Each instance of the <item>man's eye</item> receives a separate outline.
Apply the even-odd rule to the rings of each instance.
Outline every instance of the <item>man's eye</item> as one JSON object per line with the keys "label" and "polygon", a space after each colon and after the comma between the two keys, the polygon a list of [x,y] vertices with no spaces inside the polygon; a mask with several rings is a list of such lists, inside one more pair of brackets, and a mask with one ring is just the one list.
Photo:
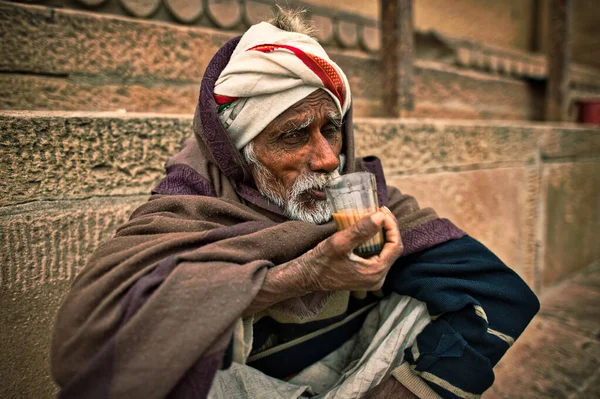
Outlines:
{"label": "man's eye", "polygon": [[287,142],[292,143],[300,142],[304,137],[304,135],[300,132],[296,132],[291,132],[284,135],[283,136],[283,140]]}

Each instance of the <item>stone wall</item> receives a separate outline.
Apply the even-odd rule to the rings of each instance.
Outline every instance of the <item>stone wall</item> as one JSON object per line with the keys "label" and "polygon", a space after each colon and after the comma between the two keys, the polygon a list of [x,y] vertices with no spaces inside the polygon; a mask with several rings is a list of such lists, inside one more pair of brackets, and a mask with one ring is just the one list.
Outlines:
{"label": "stone wall", "polygon": [[[572,24],[571,28],[572,35],[571,40],[573,61],[596,68],[600,68],[600,9],[596,2],[587,0],[572,0]],[[549,48],[552,44],[549,39],[549,21],[548,17],[549,9],[549,0],[541,0],[539,3],[539,23],[537,35],[537,48],[531,50],[547,53]]]}
{"label": "stone wall", "polygon": [[[4,111],[0,113],[0,157],[5,161],[0,168],[0,324],[1,333],[0,392],[1,398],[50,397],[56,392],[48,372],[48,347],[55,313],[71,282],[94,249],[126,220],[131,211],[144,202],[150,190],[163,174],[163,164],[191,132],[190,116],[149,114]],[[568,125],[543,125],[477,121],[358,119],[356,123],[357,153],[361,155],[373,154],[381,157],[390,183],[417,197],[422,206],[430,206],[488,246],[539,293],[600,258],[600,247],[595,244],[600,237],[600,130]]]}
{"label": "stone wall", "polygon": [[[535,1],[531,0],[474,0],[414,0],[415,28],[422,30],[435,30],[442,33],[497,45],[516,48],[528,51],[532,34],[532,14]],[[367,0],[347,0],[336,6],[348,12],[357,13],[375,19],[379,19],[379,1]],[[330,5],[332,0],[304,0],[308,3],[319,5]]]}
{"label": "stone wall", "polygon": [[[0,109],[15,110],[113,111],[183,113],[193,112],[198,94],[199,82],[211,57],[222,44],[237,34],[233,31],[215,30],[211,28],[136,19],[106,14],[0,2],[0,27],[4,33],[0,46]],[[513,54],[492,52],[460,42],[444,41],[434,35],[418,35],[418,60],[415,66],[416,117],[466,118],[532,120],[541,119],[543,88],[534,80],[543,78],[544,68],[537,59]],[[364,51],[367,42],[378,46],[377,31],[367,26],[347,23],[347,29],[335,28],[336,38],[321,38],[332,57],[348,74],[354,95],[355,114],[359,116],[380,116],[382,79],[379,59],[374,52]],[[488,59],[497,71],[490,73],[485,71]],[[481,59],[481,70],[473,69]]]}
{"label": "stone wall", "polygon": [[[102,0],[93,9],[83,0],[39,0],[47,7],[0,2],[0,27],[4,33],[0,46],[0,109],[112,111],[184,113],[193,111],[202,74],[212,55],[225,42],[246,29],[250,24],[267,16],[271,5],[268,0],[208,1],[205,7],[196,0],[179,2]],[[413,117],[528,120],[542,120],[547,60],[541,55],[453,37],[439,32],[417,30],[414,81],[416,108]],[[330,8],[317,7],[308,15],[321,29],[319,39],[333,58],[348,74],[354,94],[355,115],[381,117],[381,88],[384,84],[381,71],[378,21]],[[572,100],[600,97],[600,71],[575,64],[572,69]],[[137,7],[154,4],[155,12],[141,12]],[[190,8],[198,4],[197,15]],[[181,15],[196,15],[187,20]]]}
{"label": "stone wall", "polygon": [[[424,31],[433,30],[443,34],[487,44],[517,49],[521,51],[547,53],[549,45],[548,26],[549,22],[548,17],[549,0],[414,0],[415,29]],[[573,5],[572,44],[574,62],[600,68],[600,9],[596,1],[584,0],[571,0]],[[347,0],[339,3],[335,6],[347,12],[359,14],[372,19],[379,19],[379,1],[367,0]],[[323,6],[331,6],[332,0],[304,0],[308,3]]]}

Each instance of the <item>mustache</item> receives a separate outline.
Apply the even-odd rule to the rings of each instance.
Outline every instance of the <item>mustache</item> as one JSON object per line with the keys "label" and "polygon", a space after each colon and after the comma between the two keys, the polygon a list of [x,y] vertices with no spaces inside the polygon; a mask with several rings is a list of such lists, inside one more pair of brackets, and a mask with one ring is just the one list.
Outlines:
{"label": "mustache", "polygon": [[323,191],[329,181],[340,176],[339,170],[335,170],[335,171],[328,173],[307,172],[297,178],[288,194],[288,198],[296,198],[306,192],[312,190],[318,190]]}

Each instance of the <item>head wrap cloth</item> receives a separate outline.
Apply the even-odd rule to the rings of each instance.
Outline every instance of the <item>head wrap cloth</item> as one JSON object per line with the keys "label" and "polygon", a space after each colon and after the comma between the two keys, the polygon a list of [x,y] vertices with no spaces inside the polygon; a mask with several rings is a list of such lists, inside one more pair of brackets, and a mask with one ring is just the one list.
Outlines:
{"label": "head wrap cloth", "polygon": [[284,31],[264,22],[253,26],[244,34],[233,53],[229,62],[218,78],[214,90],[215,99],[219,107],[219,119],[231,138],[236,148],[241,149],[265,129],[267,125],[288,108],[318,89],[323,89],[329,94],[335,103],[341,116],[345,115],[350,106],[351,98],[348,81],[341,68],[332,61],[321,46],[315,40],[304,34]]}

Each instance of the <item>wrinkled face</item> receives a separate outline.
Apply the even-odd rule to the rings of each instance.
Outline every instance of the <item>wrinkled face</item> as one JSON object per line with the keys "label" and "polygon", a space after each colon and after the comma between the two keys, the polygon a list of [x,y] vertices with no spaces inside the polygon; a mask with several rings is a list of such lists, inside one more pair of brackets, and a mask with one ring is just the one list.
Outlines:
{"label": "wrinkled face", "polygon": [[243,151],[252,171],[258,189],[271,200],[286,209],[287,215],[291,218],[319,224],[330,220],[331,214],[323,189],[329,179],[336,176],[342,144],[341,117],[331,97],[324,90],[317,90],[285,111],[269,124]]}

